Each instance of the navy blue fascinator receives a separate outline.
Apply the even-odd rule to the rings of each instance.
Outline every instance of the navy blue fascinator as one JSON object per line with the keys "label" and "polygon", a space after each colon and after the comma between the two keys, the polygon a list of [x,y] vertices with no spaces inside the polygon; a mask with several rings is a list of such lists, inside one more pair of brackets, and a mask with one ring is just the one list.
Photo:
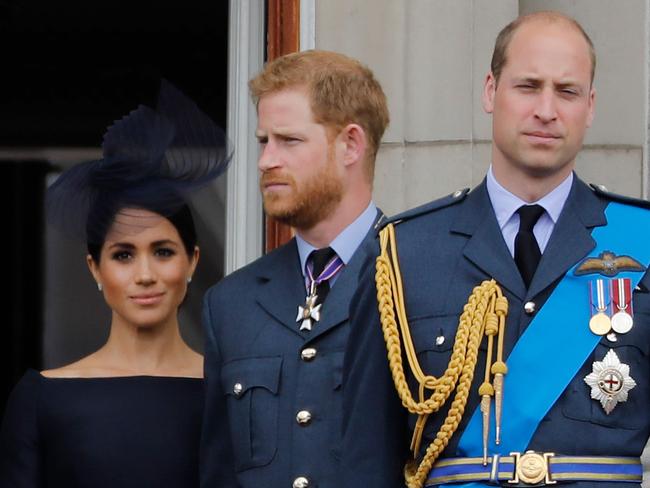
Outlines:
{"label": "navy blue fascinator", "polygon": [[62,173],[48,189],[46,197],[46,209],[49,222],[71,236],[84,238],[88,243],[101,244],[117,213],[124,208],[141,208],[168,217],[180,211],[187,203],[189,196],[195,191],[213,181],[227,169],[232,156],[232,152],[225,134],[196,104],[167,81],[162,81],[156,109],[142,105],[111,125],[104,134],[102,148],[103,156],[101,160],[82,163]]}

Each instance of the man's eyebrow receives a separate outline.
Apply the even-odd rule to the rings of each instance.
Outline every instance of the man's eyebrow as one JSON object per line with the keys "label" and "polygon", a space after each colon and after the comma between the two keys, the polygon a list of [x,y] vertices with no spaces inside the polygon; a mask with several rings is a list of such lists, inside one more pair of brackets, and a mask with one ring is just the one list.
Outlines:
{"label": "man's eyebrow", "polygon": [[523,76],[519,77],[516,77],[514,80],[515,83],[520,83],[522,82],[534,84],[540,84],[541,82],[542,81],[538,78],[533,76]]}
{"label": "man's eyebrow", "polygon": [[262,131],[260,130],[256,131],[255,135],[257,138],[268,137],[269,134],[280,136],[294,135],[298,133],[299,129],[291,127],[279,127],[266,131]]}
{"label": "man's eyebrow", "polygon": [[583,94],[587,91],[583,85],[576,80],[564,80],[555,83],[554,85],[556,89],[562,90],[565,89],[571,89],[579,94]]}
{"label": "man's eyebrow", "polygon": [[564,81],[559,81],[554,83],[556,87],[580,87],[580,83],[576,81],[570,80],[562,80]]}

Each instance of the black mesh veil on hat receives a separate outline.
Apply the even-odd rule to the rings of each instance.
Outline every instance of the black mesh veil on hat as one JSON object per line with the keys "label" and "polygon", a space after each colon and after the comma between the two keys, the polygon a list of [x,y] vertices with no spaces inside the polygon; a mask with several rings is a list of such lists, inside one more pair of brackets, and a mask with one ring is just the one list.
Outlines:
{"label": "black mesh veil on hat", "polygon": [[103,156],[101,160],[82,163],[62,173],[48,189],[46,197],[46,209],[49,222],[70,235],[83,238],[90,243],[101,244],[118,211],[125,208],[141,208],[169,217],[183,208],[192,192],[212,182],[227,169],[232,155],[231,149],[224,133],[196,104],[167,81],[162,81],[156,109],[142,105],[111,125],[104,134],[102,148]]}

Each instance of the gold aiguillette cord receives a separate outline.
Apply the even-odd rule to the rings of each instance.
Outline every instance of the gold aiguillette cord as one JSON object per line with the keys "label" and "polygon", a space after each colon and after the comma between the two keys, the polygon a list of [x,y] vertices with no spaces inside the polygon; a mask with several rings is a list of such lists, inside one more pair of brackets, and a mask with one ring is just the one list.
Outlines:
{"label": "gold aiguillette cord", "polygon": [[[425,374],[419,364],[407,320],[401,274],[399,265],[394,227],[390,223],[380,233],[381,252],[376,261],[376,282],[379,313],[391,372],[396,389],[404,407],[418,416],[411,443],[414,458],[418,455],[426,422],[429,415],[436,412],[443,406],[453,390],[456,392],[443,424],[418,465],[415,459],[405,466],[405,477],[408,488],[421,488],[434,463],[447,445],[462,419],[476,367],[479,345],[484,334],[488,336],[488,354],[485,380],[478,391],[482,396],[481,409],[485,408],[484,418],[489,423],[489,407],[483,407],[494,394],[497,436],[500,435],[500,421],[503,392],[503,376],[507,370],[503,361],[503,340],[508,304],[495,280],[486,280],[473,289],[460,317],[450,360],[444,374],[438,378]],[[407,383],[402,357],[402,342],[410,371],[418,383],[418,402],[414,399]],[[497,361],[492,364],[494,335],[497,335]],[[487,422],[484,426],[484,453],[486,453],[489,427]],[[494,385],[489,383],[490,373],[494,374]],[[431,392],[427,399],[427,391]]]}

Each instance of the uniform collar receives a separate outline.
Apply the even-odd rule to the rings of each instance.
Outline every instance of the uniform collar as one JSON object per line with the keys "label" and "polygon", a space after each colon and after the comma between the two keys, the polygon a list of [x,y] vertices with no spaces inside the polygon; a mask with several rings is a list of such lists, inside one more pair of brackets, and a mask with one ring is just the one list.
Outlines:
{"label": "uniform collar", "polygon": [[[349,225],[329,244],[341,259],[346,266],[355,252],[368,233],[375,221],[377,216],[377,206],[371,201],[366,209]],[[296,234],[295,236],[300,260],[301,269],[304,276],[306,262],[309,255],[316,248]]]}
{"label": "uniform collar", "polygon": [[530,204],[537,204],[543,207],[553,222],[553,224],[557,223],[559,217],[571,190],[573,182],[573,171],[555,188],[536,202],[526,202],[503,187],[496,179],[493,172],[491,165],[487,174],[486,183],[487,191],[499,225],[501,230],[512,217],[520,206]]}

